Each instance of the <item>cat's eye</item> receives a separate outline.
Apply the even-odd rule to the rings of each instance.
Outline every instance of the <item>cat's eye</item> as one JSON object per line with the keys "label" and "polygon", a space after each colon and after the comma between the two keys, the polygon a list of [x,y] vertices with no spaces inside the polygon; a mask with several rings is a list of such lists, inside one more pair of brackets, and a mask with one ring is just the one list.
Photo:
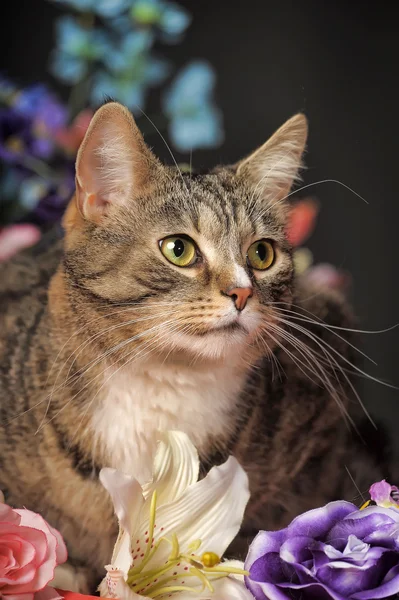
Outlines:
{"label": "cat's eye", "polygon": [[170,236],[165,238],[159,242],[160,250],[167,260],[173,264],[180,267],[186,267],[193,266],[199,256],[198,250],[193,240],[185,236]]}
{"label": "cat's eye", "polygon": [[265,270],[269,268],[273,265],[275,258],[275,251],[272,242],[268,240],[260,240],[253,243],[249,248],[247,254],[247,261],[250,267],[257,270]]}

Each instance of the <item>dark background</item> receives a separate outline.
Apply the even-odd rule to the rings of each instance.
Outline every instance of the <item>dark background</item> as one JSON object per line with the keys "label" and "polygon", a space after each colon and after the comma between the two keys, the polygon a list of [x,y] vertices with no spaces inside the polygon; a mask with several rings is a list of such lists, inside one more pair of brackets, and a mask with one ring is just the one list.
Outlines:
{"label": "dark background", "polygon": [[[218,74],[217,100],[224,113],[226,141],[218,150],[194,153],[193,161],[195,167],[236,160],[262,143],[279,126],[295,112],[304,111],[310,120],[310,134],[304,183],[309,184],[332,178],[353,189],[367,201],[368,205],[342,185],[335,183],[318,183],[304,192],[316,195],[322,205],[317,229],[308,244],[318,261],[326,261],[347,269],[354,278],[353,297],[361,329],[383,329],[399,322],[398,260],[399,212],[398,185],[399,157],[397,149],[399,141],[397,79],[399,73],[398,46],[399,33],[398,12],[393,3],[294,1],[266,1],[201,0],[180,2],[193,14],[193,22],[182,44],[161,49],[179,66],[194,58],[208,58]],[[0,29],[0,69],[23,85],[39,80],[52,82],[46,71],[48,56],[53,44],[53,20],[59,13],[58,7],[43,0],[3,2]],[[399,329],[387,333],[363,335],[361,346],[379,365],[365,364],[367,372],[399,386],[399,363],[397,355]],[[361,395],[375,417],[382,417],[394,436],[399,422],[399,392],[361,379]],[[151,134],[146,138],[163,160],[170,161],[170,156],[158,136]],[[177,161],[189,158],[176,154]]]}

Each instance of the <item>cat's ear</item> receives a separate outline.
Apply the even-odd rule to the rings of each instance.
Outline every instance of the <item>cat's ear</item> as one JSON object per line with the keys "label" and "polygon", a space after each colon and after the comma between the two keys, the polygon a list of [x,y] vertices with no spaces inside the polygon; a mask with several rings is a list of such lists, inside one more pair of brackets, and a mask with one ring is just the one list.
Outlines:
{"label": "cat's ear", "polygon": [[280,127],[269,140],[249,156],[236,165],[236,174],[248,180],[259,196],[263,196],[270,201],[279,201],[286,197],[297,177],[302,164],[302,157],[306,144],[308,128],[306,117],[302,114],[297,114]]}
{"label": "cat's ear", "polygon": [[103,106],[95,113],[78,153],[76,163],[76,197],[77,207],[82,216],[89,221],[99,222],[112,205],[124,205],[131,199],[141,193],[149,180],[152,167],[157,161],[148,148],[128,109],[116,102],[111,102]]}

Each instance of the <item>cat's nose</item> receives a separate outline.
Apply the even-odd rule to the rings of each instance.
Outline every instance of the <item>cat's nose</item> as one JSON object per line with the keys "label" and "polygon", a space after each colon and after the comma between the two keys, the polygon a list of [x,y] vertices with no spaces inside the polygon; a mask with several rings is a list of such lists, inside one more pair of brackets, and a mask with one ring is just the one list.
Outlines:
{"label": "cat's nose", "polygon": [[227,293],[233,300],[238,311],[242,311],[245,307],[249,298],[253,296],[253,289],[250,287],[237,287],[228,291]]}

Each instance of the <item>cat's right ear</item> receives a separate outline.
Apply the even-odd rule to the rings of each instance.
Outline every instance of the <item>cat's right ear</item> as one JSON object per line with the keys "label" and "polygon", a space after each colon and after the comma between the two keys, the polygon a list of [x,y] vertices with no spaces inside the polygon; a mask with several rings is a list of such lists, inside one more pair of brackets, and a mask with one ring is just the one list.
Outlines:
{"label": "cat's right ear", "polygon": [[308,133],[307,120],[303,114],[297,114],[280,127],[269,140],[249,156],[235,166],[237,175],[242,177],[251,184],[260,199],[278,203],[287,197],[293,184],[298,177],[298,173],[302,165],[302,156],[304,151]]}
{"label": "cat's right ear", "polygon": [[149,150],[128,109],[116,102],[111,102],[103,106],[95,113],[78,153],[76,163],[76,207],[81,215],[88,221],[99,223],[110,210],[112,206],[125,205],[136,196],[140,195],[149,183],[152,170],[158,162]]}

